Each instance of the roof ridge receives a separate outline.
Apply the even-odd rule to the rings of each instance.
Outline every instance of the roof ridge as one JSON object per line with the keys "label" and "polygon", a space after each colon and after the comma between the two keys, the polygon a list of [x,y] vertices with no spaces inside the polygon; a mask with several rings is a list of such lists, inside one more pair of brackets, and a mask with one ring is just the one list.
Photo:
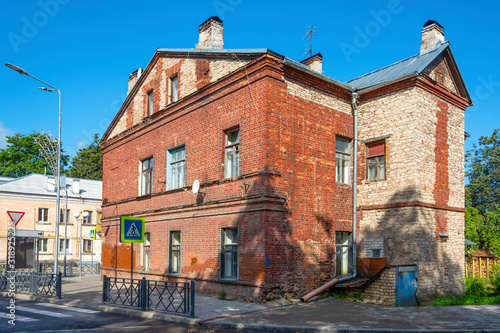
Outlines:
{"label": "roof ridge", "polygon": [[446,46],[449,46],[449,41],[445,41],[445,42],[434,48],[433,50],[426,52],[423,54],[420,53],[401,60],[375,70],[357,77],[345,82],[345,84],[349,84],[349,82],[365,77],[372,74],[383,70],[409,60],[413,58],[417,58],[422,55],[427,55],[440,49],[440,48],[446,44]]}

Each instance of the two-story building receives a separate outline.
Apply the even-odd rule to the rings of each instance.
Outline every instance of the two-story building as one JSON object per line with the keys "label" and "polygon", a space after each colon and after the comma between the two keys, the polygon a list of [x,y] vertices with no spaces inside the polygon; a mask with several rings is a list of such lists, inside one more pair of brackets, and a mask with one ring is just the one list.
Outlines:
{"label": "two-story building", "polygon": [[[8,229],[11,219],[7,212],[11,211],[25,213],[15,227],[17,233],[21,235],[30,235],[30,237],[17,237],[16,242],[18,246],[16,257],[16,268],[31,267],[38,262],[54,262],[54,256],[56,217],[56,190],[54,177],[40,174],[31,174],[23,177],[6,179],[4,183],[0,184],[0,249],[0,262],[7,260],[7,241]],[[102,195],[102,182],[100,181],[62,177],[61,192],[58,254],[61,263],[64,258],[65,246],[67,261],[80,262],[80,252],[84,263],[101,262],[101,248],[100,227]],[[90,239],[90,229],[96,229],[96,236],[94,240]],[[35,231],[44,231],[42,236],[32,237]],[[87,217],[82,216],[84,212],[88,213]],[[78,218],[74,217],[76,213],[80,214]]]}
{"label": "two-story building", "polygon": [[[146,240],[134,254],[134,270],[139,276],[163,280],[196,280],[199,291],[210,293],[224,290],[228,298],[262,301],[280,296],[298,297],[336,277],[354,278],[357,261],[385,258],[382,267],[370,279],[364,291],[377,299],[394,302],[398,273],[409,272],[418,275],[418,293],[424,299],[440,293],[463,293],[464,265],[464,110],[472,103],[441,26],[431,20],[424,25],[420,50],[417,55],[344,83],[322,75],[322,55],[318,54],[299,62],[267,49],[224,49],[222,20],[214,16],[199,26],[199,42],[194,49],[158,49],[145,69],[130,74],[128,96],[100,142],[103,152],[103,253],[102,274],[125,277],[130,275],[131,246],[119,242],[119,216],[145,217]],[[199,193],[190,193],[196,179],[201,183]]]}

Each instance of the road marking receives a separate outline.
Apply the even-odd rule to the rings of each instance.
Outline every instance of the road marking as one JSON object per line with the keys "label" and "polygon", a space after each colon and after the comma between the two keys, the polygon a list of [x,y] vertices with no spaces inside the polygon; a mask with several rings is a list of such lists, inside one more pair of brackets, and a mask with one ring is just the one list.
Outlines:
{"label": "road marking", "polygon": [[68,310],[77,312],[86,313],[90,314],[99,313],[99,311],[92,310],[75,307],[63,305],[48,303],[39,303],[35,305],[42,306],[51,307],[60,309],[64,310]]}
{"label": "road marking", "polygon": [[22,306],[16,306],[16,310],[24,311],[33,313],[45,315],[49,316],[62,318],[63,317],[71,317],[72,315],[54,312],[44,311],[45,310],[34,309]]}
{"label": "road marking", "polygon": [[[32,318],[28,317],[22,316],[15,314],[15,318],[16,322],[18,320],[22,322],[30,322],[39,321],[39,319]],[[0,312],[0,317],[5,318],[11,319],[10,314],[6,313]]]}

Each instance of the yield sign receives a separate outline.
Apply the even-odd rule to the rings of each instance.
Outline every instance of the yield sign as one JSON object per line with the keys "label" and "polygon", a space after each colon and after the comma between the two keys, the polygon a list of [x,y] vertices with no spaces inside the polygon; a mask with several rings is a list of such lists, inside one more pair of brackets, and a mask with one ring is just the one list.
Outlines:
{"label": "yield sign", "polygon": [[24,212],[8,211],[7,212],[11,219],[14,224],[17,225],[18,223],[24,215],[25,214]]}

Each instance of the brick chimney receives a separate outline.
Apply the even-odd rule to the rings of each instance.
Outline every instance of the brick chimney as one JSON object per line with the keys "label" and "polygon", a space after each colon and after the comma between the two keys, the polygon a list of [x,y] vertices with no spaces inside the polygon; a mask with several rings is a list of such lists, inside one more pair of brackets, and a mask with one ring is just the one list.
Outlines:
{"label": "brick chimney", "polygon": [[322,74],[322,61],[323,57],[321,53],[318,53],[314,55],[301,61],[304,65],[305,65],[310,69],[319,73]]}
{"label": "brick chimney", "polygon": [[141,75],[142,74],[142,70],[140,67],[139,69],[133,72],[129,75],[128,84],[128,88],[127,95],[128,95]]}
{"label": "brick chimney", "polygon": [[425,52],[434,48],[445,41],[444,36],[444,27],[440,25],[437,21],[432,20],[428,20],[423,26],[422,35],[422,40],[420,48],[420,54]]}
{"label": "brick chimney", "polygon": [[199,41],[195,48],[199,49],[223,49],[224,44],[223,39],[223,21],[217,16],[213,16],[204,22],[199,26]]}

